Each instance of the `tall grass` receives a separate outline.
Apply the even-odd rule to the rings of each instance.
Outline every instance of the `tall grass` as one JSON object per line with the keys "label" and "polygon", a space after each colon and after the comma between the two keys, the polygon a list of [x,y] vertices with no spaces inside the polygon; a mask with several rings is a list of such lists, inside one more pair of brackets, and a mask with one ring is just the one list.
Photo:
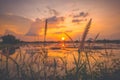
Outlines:
{"label": "tall grass", "polygon": [[[13,57],[9,55],[9,51],[7,55],[0,54],[0,80],[114,80],[120,80],[119,76],[120,72],[120,59],[112,58],[110,58],[111,54],[110,56],[111,53],[114,54],[112,50],[110,54],[109,53],[105,47],[105,54],[107,55],[103,55],[101,54],[102,52],[99,53],[102,55],[102,58],[104,57],[108,59],[106,64],[106,62],[102,61],[98,61],[94,56],[90,55],[95,53],[98,54],[98,52],[93,52],[92,48],[85,48],[85,43],[87,36],[87,35],[89,32],[92,21],[92,19],[90,19],[88,23],[85,27],[85,29],[83,33],[83,35],[80,42],[79,41],[78,51],[74,55],[71,51],[70,55],[72,55],[73,59],[73,63],[69,66],[73,66],[70,68],[68,67],[69,61],[68,63],[69,57],[68,59],[65,57],[50,57],[46,54],[48,54],[48,52],[46,48],[46,44],[47,26],[47,19],[45,22],[45,29],[44,38],[44,42],[43,46],[40,46],[39,50],[41,51],[37,52],[31,52],[35,54],[28,54],[27,52],[23,52],[21,48],[17,49],[19,50],[17,54],[16,52],[16,56]],[[70,34],[65,33],[66,36],[71,40],[74,47],[76,48],[75,44],[71,36],[68,35]],[[93,47],[95,43],[95,42],[99,35],[99,33],[98,33],[93,40],[92,45]],[[91,67],[90,57],[95,60],[95,63]],[[85,58],[84,60],[83,56],[84,54]],[[90,45],[89,47],[91,47]],[[106,44],[105,45],[106,47]],[[108,65],[110,66],[107,66]]]}
{"label": "tall grass", "polygon": [[74,47],[75,48],[76,48],[75,44],[72,38],[66,33],[64,34],[71,40]]}
{"label": "tall grass", "polygon": [[46,18],[45,22],[45,26],[44,33],[44,47],[46,42],[47,28],[49,28],[47,26],[48,22]]}

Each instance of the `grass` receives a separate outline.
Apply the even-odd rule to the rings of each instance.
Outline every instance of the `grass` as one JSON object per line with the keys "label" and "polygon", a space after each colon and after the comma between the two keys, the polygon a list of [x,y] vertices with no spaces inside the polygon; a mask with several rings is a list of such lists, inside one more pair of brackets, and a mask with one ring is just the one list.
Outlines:
{"label": "grass", "polygon": [[[31,52],[35,54],[28,54],[27,52],[23,52],[21,48],[17,49],[19,50],[17,54],[12,57],[12,55],[7,55],[10,53],[7,51],[5,51],[9,53],[5,55],[1,54],[0,55],[0,80],[120,80],[119,76],[120,72],[120,59],[118,58],[110,58],[113,56],[110,54],[114,54],[113,50],[112,49],[110,53],[105,47],[104,52],[100,52],[96,50],[92,50],[92,48],[91,48],[95,43],[96,40],[99,35],[99,33],[98,33],[89,47],[90,48],[85,48],[85,41],[91,25],[92,21],[92,19],[90,19],[90,20],[86,26],[82,38],[80,43],[79,41],[78,52],[74,54],[71,53],[73,60],[72,66],[73,67],[69,68],[69,57],[67,60],[67,57],[49,57],[48,55],[48,51],[46,48],[45,44],[39,48],[40,51],[36,53],[33,52]],[[101,56],[103,60],[100,61],[95,58],[92,54],[102,54],[99,56]],[[46,42],[47,28],[47,20],[45,26],[44,42]],[[72,38],[66,33],[65,33],[72,42],[74,47],[76,47]],[[90,59],[92,58],[94,60],[93,64]],[[103,45],[106,46],[106,44]]]}

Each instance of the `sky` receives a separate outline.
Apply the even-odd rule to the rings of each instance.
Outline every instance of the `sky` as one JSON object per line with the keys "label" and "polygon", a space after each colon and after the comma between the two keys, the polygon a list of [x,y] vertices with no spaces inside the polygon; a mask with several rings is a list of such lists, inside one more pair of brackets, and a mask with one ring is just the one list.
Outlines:
{"label": "sky", "polygon": [[100,34],[99,39],[120,39],[120,35],[119,37],[120,31],[120,4],[120,0],[0,0],[0,35],[11,34],[15,35],[18,38],[22,40],[28,41],[41,40],[42,42],[44,33],[45,20],[48,19],[47,39],[48,40],[61,40],[62,37],[64,37],[68,40],[67,36],[65,36],[64,32],[68,33],[74,40],[77,40],[81,38],[86,24],[87,24],[90,19],[91,18],[92,18],[92,22],[90,30],[88,36],[88,38],[94,38],[99,32]]}

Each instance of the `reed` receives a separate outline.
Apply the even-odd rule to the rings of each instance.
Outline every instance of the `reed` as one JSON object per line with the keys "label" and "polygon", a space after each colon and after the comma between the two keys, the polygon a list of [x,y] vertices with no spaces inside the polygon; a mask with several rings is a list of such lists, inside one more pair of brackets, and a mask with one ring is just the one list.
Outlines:
{"label": "reed", "polygon": [[75,44],[72,38],[66,33],[64,34],[71,40],[74,47],[75,48],[76,48]]}
{"label": "reed", "polygon": [[[91,18],[86,26],[82,36],[82,39],[80,43],[81,43],[79,47],[78,48],[78,53],[79,53],[78,57],[78,61],[80,61],[80,52],[84,51],[84,46],[87,35],[89,31],[91,24],[92,20]],[[91,74],[91,80],[93,80],[92,77],[92,70],[90,64],[89,58],[88,54],[90,54],[86,51],[85,50],[86,59],[88,63],[89,70]]]}
{"label": "reed", "polygon": [[47,29],[48,27],[47,26],[48,22],[46,18],[45,22],[45,26],[44,35],[44,47],[46,45],[46,41]]}
{"label": "reed", "polygon": [[90,46],[92,49],[96,41],[100,34],[99,32],[95,37],[92,42],[92,45]]}
{"label": "reed", "polygon": [[87,35],[89,31],[91,24],[92,20],[91,18],[86,26],[82,36],[80,44],[78,48],[78,51],[84,49],[84,46]]}

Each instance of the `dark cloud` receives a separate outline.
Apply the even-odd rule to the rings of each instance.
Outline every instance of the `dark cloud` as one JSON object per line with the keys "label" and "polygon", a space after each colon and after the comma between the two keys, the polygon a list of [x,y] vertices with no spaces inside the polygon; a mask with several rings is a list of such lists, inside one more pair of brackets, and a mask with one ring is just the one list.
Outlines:
{"label": "dark cloud", "polygon": [[50,22],[56,22],[58,20],[56,16],[53,16],[47,19],[49,23]]}
{"label": "dark cloud", "polygon": [[88,12],[81,12],[78,14],[73,16],[74,18],[81,17],[87,17],[89,15]]}
{"label": "dark cloud", "polygon": [[75,15],[75,14],[70,15],[74,18],[73,19],[72,22],[75,23],[79,23],[83,21],[86,21],[87,20],[87,16],[89,16],[88,12],[78,12],[80,13]]}
{"label": "dark cloud", "polygon": [[78,23],[84,20],[82,19],[73,19],[72,22],[74,23]]}
{"label": "dark cloud", "polygon": [[63,22],[65,18],[63,17],[51,16],[53,17],[48,18],[48,23],[49,23],[60,22],[58,21]]}
{"label": "dark cloud", "polygon": [[80,16],[83,17],[81,16],[85,17],[89,15],[88,14],[86,11],[86,13],[84,12],[80,12]]}
{"label": "dark cloud", "polygon": [[54,9],[49,7],[48,5],[47,8],[48,9],[50,14],[56,16],[60,15],[59,14],[59,12]]}

